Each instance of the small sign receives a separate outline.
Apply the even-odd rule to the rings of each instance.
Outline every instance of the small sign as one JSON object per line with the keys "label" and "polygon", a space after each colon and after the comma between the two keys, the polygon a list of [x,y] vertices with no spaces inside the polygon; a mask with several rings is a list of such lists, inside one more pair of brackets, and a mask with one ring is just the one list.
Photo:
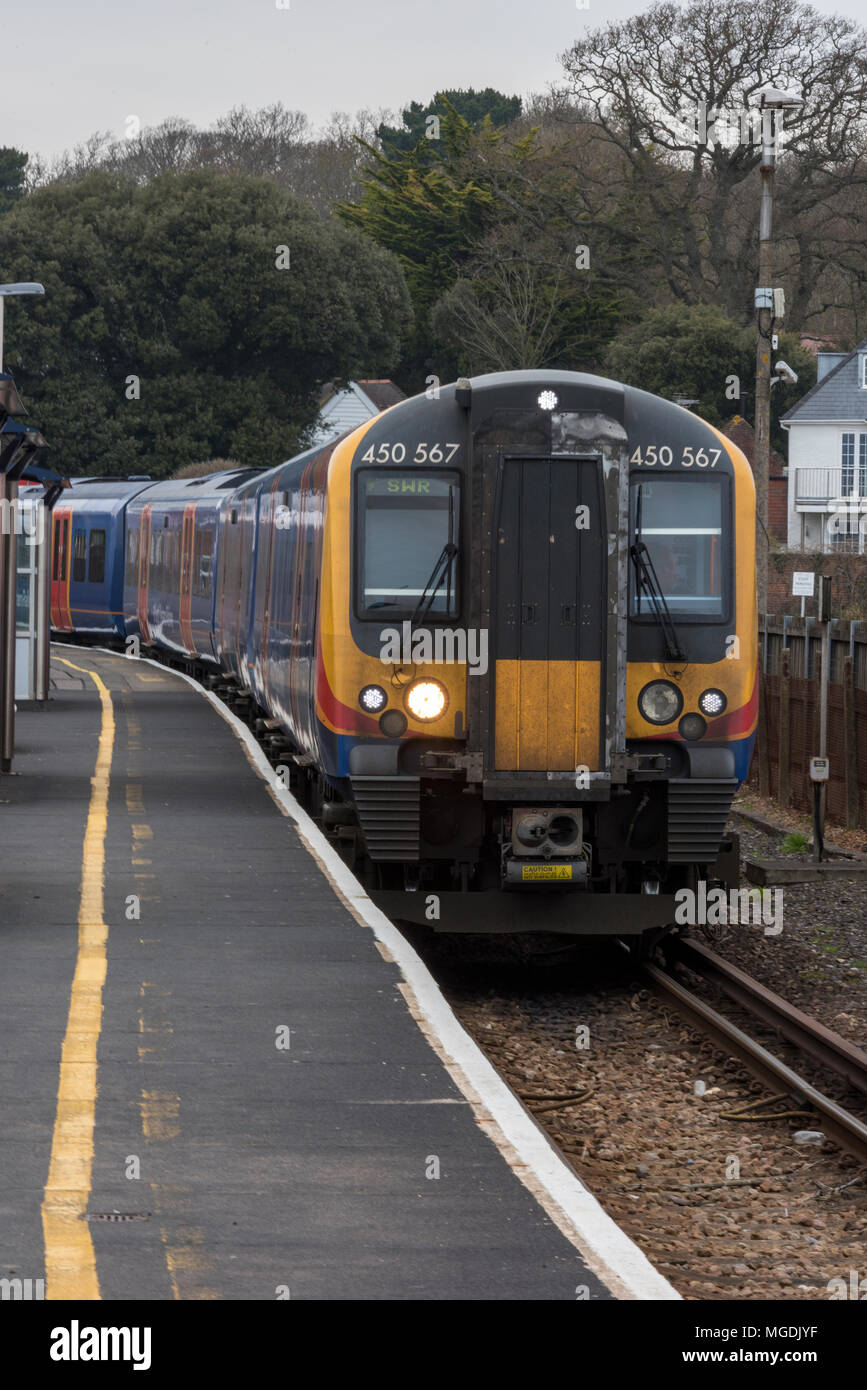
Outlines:
{"label": "small sign", "polygon": [[810,779],[814,782],[827,782],[829,779],[829,758],[814,757],[810,759]]}
{"label": "small sign", "polygon": [[796,572],[793,573],[793,596],[813,597],[815,590],[815,572]]}

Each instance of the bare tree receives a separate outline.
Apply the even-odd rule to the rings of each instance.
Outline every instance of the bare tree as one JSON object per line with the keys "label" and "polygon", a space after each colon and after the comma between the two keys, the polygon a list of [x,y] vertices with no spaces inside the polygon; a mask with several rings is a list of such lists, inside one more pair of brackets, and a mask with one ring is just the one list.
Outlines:
{"label": "bare tree", "polygon": [[672,294],[678,299],[719,298],[730,315],[744,319],[751,310],[752,271],[756,261],[757,172],[761,156],[760,123],[742,115],[756,109],[761,87],[794,88],[803,96],[803,109],[786,115],[785,143],[778,175],[778,250],[789,286],[791,319],[800,323],[852,299],[843,282],[851,275],[864,285],[863,227],[853,221],[852,194],[862,202],[866,183],[865,126],[867,116],[867,32],[848,19],[821,15],[799,0],[780,0],[772,7],[757,7],[749,0],[732,0],[724,7],[708,7],[696,0],[682,8],[665,0],[638,16],[592,31],[562,56],[577,101],[589,104],[599,134],[622,158],[623,186],[635,193],[645,242],[652,247]]}

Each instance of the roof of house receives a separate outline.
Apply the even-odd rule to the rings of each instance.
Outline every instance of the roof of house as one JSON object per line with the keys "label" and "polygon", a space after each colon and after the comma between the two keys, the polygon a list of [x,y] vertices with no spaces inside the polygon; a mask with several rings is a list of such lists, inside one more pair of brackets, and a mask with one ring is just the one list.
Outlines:
{"label": "roof of house", "polygon": [[377,406],[379,410],[384,410],[406,398],[405,394],[395,383],[388,379],[361,379],[356,384],[363,390],[365,395]]}
{"label": "roof of house", "polygon": [[383,410],[405,399],[405,393],[390,380],[376,380],[350,381],[347,386],[339,389],[329,382],[320,401],[320,411],[312,438],[313,444],[319,445],[337,438],[348,430],[354,429],[373,418]]}
{"label": "roof of house", "polygon": [[[749,422],[739,415],[735,415],[722,426],[722,433],[740,448],[752,466],[755,440],[753,427]],[[786,462],[782,455],[773,448],[769,449],[769,477],[782,477]]]}
{"label": "roof of house", "polygon": [[804,395],[801,400],[780,418],[785,422],[804,422],[826,420],[863,420],[867,414],[867,392],[859,386],[859,354],[867,353],[867,338],[849,353]]}

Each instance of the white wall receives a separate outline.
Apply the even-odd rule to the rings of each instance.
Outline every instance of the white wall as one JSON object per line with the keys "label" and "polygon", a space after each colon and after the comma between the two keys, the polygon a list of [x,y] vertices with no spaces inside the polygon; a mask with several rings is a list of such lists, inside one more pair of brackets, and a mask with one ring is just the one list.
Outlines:
{"label": "white wall", "polygon": [[[802,529],[804,514],[795,511],[796,475],[798,468],[834,468],[840,466],[841,454],[840,437],[844,430],[864,428],[864,421],[851,423],[845,422],[830,424],[793,422],[788,432],[788,548],[800,548],[802,544]],[[806,518],[807,537],[803,543],[807,546],[821,546],[823,519],[821,515],[807,513]]]}

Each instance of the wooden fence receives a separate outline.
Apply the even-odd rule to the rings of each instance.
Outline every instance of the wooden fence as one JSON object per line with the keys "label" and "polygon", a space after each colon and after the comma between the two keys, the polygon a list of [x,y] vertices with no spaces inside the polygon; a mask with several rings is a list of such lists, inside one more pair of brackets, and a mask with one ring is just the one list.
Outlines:
{"label": "wooden fence", "polygon": [[[769,794],[783,804],[808,813],[813,805],[808,760],[819,753],[819,694],[822,660],[821,629],[811,620],[769,618],[761,631],[762,681],[759,734],[749,781],[763,794]],[[834,622],[831,626],[831,653],[828,707],[828,747],[830,774],[827,793],[827,815],[839,824],[867,829],[867,624]]]}

